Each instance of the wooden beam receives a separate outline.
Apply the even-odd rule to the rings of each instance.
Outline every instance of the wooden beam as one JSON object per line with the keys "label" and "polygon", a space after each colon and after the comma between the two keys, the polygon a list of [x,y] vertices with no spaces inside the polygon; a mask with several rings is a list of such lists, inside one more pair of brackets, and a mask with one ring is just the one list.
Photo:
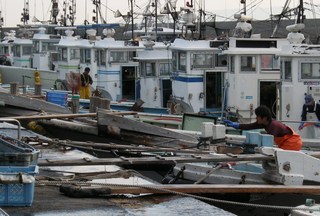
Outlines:
{"label": "wooden beam", "polygon": [[83,146],[84,147],[91,147],[94,151],[94,149],[115,150],[125,150],[136,151],[159,152],[177,152],[181,153],[198,154],[208,154],[211,152],[209,151],[205,151],[198,149],[188,149],[166,148],[153,147],[145,146],[138,146],[133,144],[129,145],[122,144],[108,143],[92,143],[94,142],[87,143],[89,142],[71,141],[67,140],[63,141],[59,140],[60,141],[54,141],[54,140],[50,143],[55,143],[55,144],[68,146],[79,147]]}
{"label": "wooden beam", "polygon": [[[260,161],[273,160],[275,157],[261,154],[241,154],[237,155],[231,154],[218,154],[216,155],[192,155],[180,157],[176,156],[172,157],[163,157],[159,156],[153,157],[132,157],[124,158],[126,157],[116,158],[104,158],[100,159],[94,158],[84,158],[80,159],[64,160],[40,159],[38,163],[39,166],[69,166],[92,165],[131,165],[135,164],[139,165],[144,164],[171,164],[173,165],[177,163],[191,163],[214,162],[227,162],[234,161],[232,162],[241,161]],[[318,158],[320,157],[320,152],[316,152],[309,155]]]}
{"label": "wooden beam", "polygon": [[111,194],[142,194],[146,193],[161,194],[168,194],[169,192],[162,190],[167,190],[179,192],[184,193],[189,193],[193,194],[197,193],[206,193],[204,194],[213,193],[217,194],[222,193],[271,193],[282,194],[286,193],[303,194],[320,194],[320,186],[313,185],[299,186],[270,185],[249,185],[243,184],[239,185],[227,184],[197,184],[199,185],[191,184],[175,184],[173,185],[145,185],[134,187],[111,187]]}
{"label": "wooden beam", "polygon": [[52,114],[42,115],[24,116],[18,116],[10,117],[10,118],[18,120],[31,120],[48,119],[53,119],[70,118],[88,117],[95,117],[96,115],[96,113],[85,113],[81,114]]}
{"label": "wooden beam", "polygon": [[130,157],[124,158],[126,157],[116,158],[103,158],[99,159],[93,158],[87,158],[67,160],[56,160],[40,159],[38,163],[39,166],[72,166],[95,165],[130,165],[137,164],[135,165],[148,164],[169,164],[173,165],[177,163],[189,163],[196,162],[194,163],[207,162],[219,162],[242,161],[256,161],[271,160],[275,157],[262,155],[261,154],[243,155],[233,155],[192,155],[180,157],[175,156],[173,157],[163,157],[159,156],[153,157]]}
{"label": "wooden beam", "polygon": [[197,140],[195,137],[176,132],[163,128],[153,125],[148,124],[130,119],[113,115],[111,115],[101,110],[98,110],[98,125],[101,126],[109,126],[118,127],[118,128],[137,132],[142,133],[172,138],[197,142]]}

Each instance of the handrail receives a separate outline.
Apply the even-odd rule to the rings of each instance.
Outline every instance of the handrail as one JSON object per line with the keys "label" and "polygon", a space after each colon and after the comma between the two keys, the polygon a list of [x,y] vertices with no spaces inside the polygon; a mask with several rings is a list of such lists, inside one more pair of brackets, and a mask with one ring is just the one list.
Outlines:
{"label": "handrail", "polygon": [[18,140],[21,140],[21,125],[19,121],[15,119],[5,118],[0,118],[0,121],[3,122],[16,122],[18,126],[18,138],[17,136]]}

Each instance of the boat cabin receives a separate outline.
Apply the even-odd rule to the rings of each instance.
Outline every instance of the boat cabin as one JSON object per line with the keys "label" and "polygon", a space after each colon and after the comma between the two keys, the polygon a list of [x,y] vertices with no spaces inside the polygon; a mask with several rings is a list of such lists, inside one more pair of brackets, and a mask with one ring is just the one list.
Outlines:
{"label": "boat cabin", "polygon": [[13,53],[13,59],[12,66],[30,68],[31,66],[32,53],[32,49],[33,43],[32,45],[32,40],[28,39],[20,38],[16,38],[12,44],[14,46],[12,47]]}
{"label": "boat cabin", "polygon": [[229,40],[229,46],[222,52],[228,56],[228,72],[225,78],[225,107],[226,109],[236,113],[237,117],[246,122],[255,121],[254,109],[260,105],[267,105],[271,110],[275,117],[279,103],[278,99],[279,95],[280,73],[280,60],[278,55],[280,52],[282,46],[289,43],[286,39],[265,38],[255,37],[254,36],[249,38],[241,38],[231,37]]}
{"label": "boat cabin", "polygon": [[54,35],[46,34],[46,28],[42,27],[38,29],[39,33],[35,33],[32,39],[33,46],[32,63],[32,68],[36,68],[39,70],[55,70],[57,66],[58,56],[58,52],[56,46],[56,44],[58,44],[60,40],[60,36],[58,35]]}
{"label": "boat cabin", "polygon": [[[279,55],[281,60],[281,84],[280,93],[281,97],[280,104],[280,113],[279,118],[284,121],[288,121],[289,125],[298,131],[298,128],[301,122],[302,107],[305,102],[305,94],[311,94],[316,103],[320,104],[320,45],[308,45],[308,44],[292,42],[288,45],[283,47]],[[320,128],[313,124],[312,123],[310,127],[304,127],[299,133],[302,137],[311,138],[320,138]],[[319,121],[315,113],[315,110],[308,111],[306,121],[313,122]]]}
{"label": "boat cabin", "polygon": [[175,107],[175,112],[197,112],[201,111],[212,112],[219,112],[220,114],[224,101],[224,96],[225,75],[227,71],[227,54],[222,53],[222,49],[225,44],[227,44],[227,41],[209,40],[193,40],[177,39],[171,44],[170,49],[172,52],[172,73],[171,77],[172,83],[172,98],[178,106]]}
{"label": "boat cabin", "polygon": [[172,57],[171,52],[166,44],[159,42],[154,42],[147,40],[141,41],[146,47],[145,49],[141,49],[137,50],[137,57],[135,58],[139,63],[139,70],[137,79],[136,83],[137,97],[144,101],[144,106],[148,107],[163,108],[167,108],[170,98],[172,94],[172,87],[170,78],[172,65],[171,63]]}
{"label": "boat cabin", "polygon": [[137,41],[128,41],[116,40],[111,36],[113,36],[111,28],[104,31],[105,36],[104,39],[95,42],[94,48],[96,52],[97,60],[97,70],[96,77],[97,83],[96,87],[105,95],[108,95],[109,99],[115,101],[135,101],[138,97],[136,89],[136,81],[138,70],[139,64],[134,58],[138,49],[143,49],[143,46]]}

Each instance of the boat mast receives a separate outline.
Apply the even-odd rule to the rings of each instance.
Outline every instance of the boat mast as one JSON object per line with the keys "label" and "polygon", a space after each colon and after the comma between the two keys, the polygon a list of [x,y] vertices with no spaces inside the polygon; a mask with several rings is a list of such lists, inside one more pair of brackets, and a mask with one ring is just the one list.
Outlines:
{"label": "boat mast", "polygon": [[133,14],[133,0],[130,0],[131,9],[130,16],[131,14],[131,19],[132,33],[132,38],[130,39],[134,40],[134,21],[133,17],[134,19]]}
{"label": "boat mast", "polygon": [[57,24],[57,18],[59,11],[58,4],[57,0],[50,0],[52,1],[52,5],[51,18],[52,16],[51,21],[52,24]]}
{"label": "boat mast", "polygon": [[152,7],[156,8],[155,9],[155,41],[157,41],[157,37],[158,25],[158,16],[157,9],[158,5],[157,7],[158,3],[157,0],[154,0],[154,2],[152,2]]}
{"label": "boat mast", "polygon": [[243,14],[246,15],[246,0],[241,0],[240,3],[243,4]]}
{"label": "boat mast", "polygon": [[24,25],[28,23],[29,19],[29,0],[24,0],[24,4],[23,13],[21,13],[22,17],[21,18],[21,23],[22,21]]}
{"label": "boat mast", "polygon": [[95,14],[96,15],[92,17],[92,21],[98,24],[99,22],[99,16],[100,18],[105,25],[106,22],[103,17],[101,11],[101,0],[92,0],[93,4],[95,5],[95,9],[93,11]]}
{"label": "boat mast", "polygon": [[[67,20],[69,20],[71,26],[74,26],[76,10],[76,0],[70,0],[70,3],[66,1],[63,2],[63,15],[61,17],[61,22],[63,26],[67,26]],[[67,11],[69,10],[69,12],[67,15]]]}
{"label": "boat mast", "polygon": [[303,0],[300,0],[300,2],[298,8],[297,8],[298,10],[296,23],[304,23],[304,19],[305,19],[304,15],[304,11]]}

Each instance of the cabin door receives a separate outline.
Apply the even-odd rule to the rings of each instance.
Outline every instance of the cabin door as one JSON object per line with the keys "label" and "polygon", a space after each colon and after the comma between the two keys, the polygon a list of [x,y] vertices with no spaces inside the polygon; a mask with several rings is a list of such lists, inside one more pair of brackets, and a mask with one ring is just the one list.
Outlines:
{"label": "cabin door", "polygon": [[279,82],[271,81],[260,81],[259,88],[259,93],[260,91],[259,98],[260,105],[265,105],[271,109],[272,113],[272,117],[275,118],[277,117],[277,113],[279,112],[278,95],[280,83]]}
{"label": "cabin door", "polygon": [[161,80],[162,96],[162,107],[167,107],[167,103],[170,98],[170,97],[172,94],[172,83],[170,79],[163,79]]}
{"label": "cabin door", "polygon": [[135,99],[135,79],[136,67],[132,66],[127,66],[129,67],[122,67],[121,71],[122,79],[122,83],[121,87],[122,93],[122,99],[125,99],[134,101]]}
{"label": "cabin door", "polygon": [[223,81],[224,73],[220,72],[206,72],[205,83],[205,93],[204,91],[205,99],[205,107],[206,109],[215,108],[219,108],[219,111],[222,107],[223,91],[222,92],[223,86]]}

